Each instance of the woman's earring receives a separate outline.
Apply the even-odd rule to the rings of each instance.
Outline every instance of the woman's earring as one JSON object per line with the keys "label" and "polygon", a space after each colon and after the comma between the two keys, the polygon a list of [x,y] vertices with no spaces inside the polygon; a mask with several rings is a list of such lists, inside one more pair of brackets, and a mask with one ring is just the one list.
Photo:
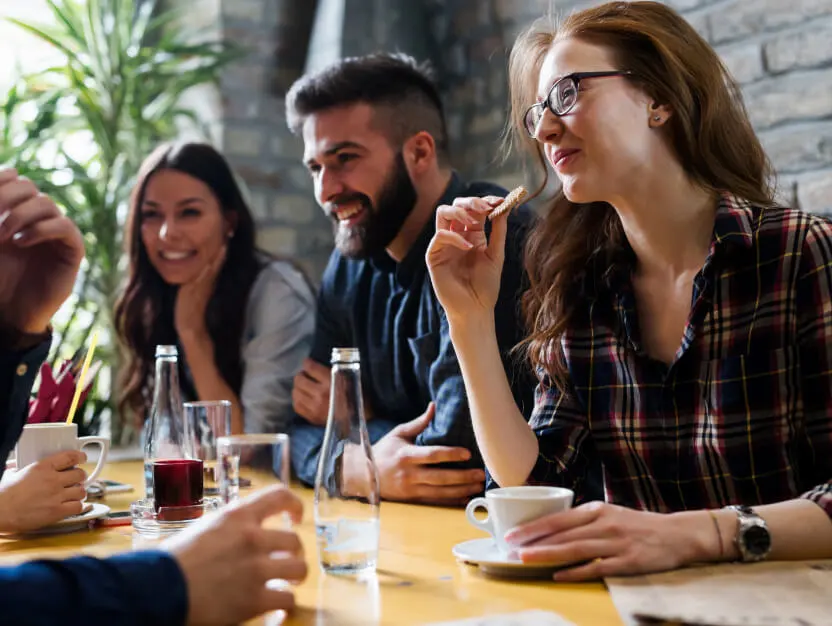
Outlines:
{"label": "woman's earring", "polygon": [[653,120],[657,122],[661,121],[661,117],[657,115],[653,117]]}
{"label": "woman's earring", "polygon": [[227,239],[232,239],[235,233],[233,230],[230,230],[227,235]]}

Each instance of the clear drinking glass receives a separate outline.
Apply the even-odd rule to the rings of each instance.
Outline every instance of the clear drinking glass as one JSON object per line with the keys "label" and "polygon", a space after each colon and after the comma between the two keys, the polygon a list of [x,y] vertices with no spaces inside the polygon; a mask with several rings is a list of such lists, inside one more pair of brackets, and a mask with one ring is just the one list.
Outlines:
{"label": "clear drinking glass", "polygon": [[230,503],[256,490],[276,484],[290,485],[290,459],[289,436],[285,434],[241,434],[217,438],[217,465],[220,496],[225,503]]}
{"label": "clear drinking glass", "polygon": [[217,476],[217,438],[231,435],[231,402],[226,400],[212,401],[188,402],[183,404],[184,418],[193,439],[193,449],[195,457],[203,461],[204,491],[205,495],[219,495]]}

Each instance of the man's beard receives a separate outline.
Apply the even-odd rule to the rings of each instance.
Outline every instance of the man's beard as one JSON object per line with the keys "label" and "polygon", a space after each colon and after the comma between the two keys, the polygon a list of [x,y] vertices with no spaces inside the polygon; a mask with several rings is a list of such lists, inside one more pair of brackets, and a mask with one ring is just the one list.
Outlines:
{"label": "man's beard", "polygon": [[417,194],[405,165],[402,153],[399,151],[394,161],[393,166],[382,187],[375,208],[367,195],[356,193],[343,194],[332,200],[333,204],[345,204],[358,201],[364,213],[362,221],[354,226],[348,227],[339,223],[336,217],[333,213],[335,240],[335,245],[342,254],[350,258],[361,259],[373,256],[384,250],[397,235],[414,207],[417,199]]}

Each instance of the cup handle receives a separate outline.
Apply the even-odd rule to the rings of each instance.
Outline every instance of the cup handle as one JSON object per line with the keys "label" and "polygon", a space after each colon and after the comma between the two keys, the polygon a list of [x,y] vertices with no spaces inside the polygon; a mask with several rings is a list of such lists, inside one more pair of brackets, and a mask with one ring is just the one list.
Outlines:
{"label": "cup handle", "polygon": [[[494,537],[494,531],[490,513],[488,506],[488,500],[484,497],[478,497],[471,500],[466,507],[465,514],[467,519],[472,525],[485,531]],[[475,517],[474,512],[480,508],[484,509],[489,514],[485,519],[479,520]]]}
{"label": "cup handle", "polygon": [[88,436],[79,438],[79,450],[88,445],[99,445],[101,450],[98,461],[95,468],[85,481],[84,486],[86,487],[98,477],[105,463],[109,450],[110,442],[109,438],[103,437]]}

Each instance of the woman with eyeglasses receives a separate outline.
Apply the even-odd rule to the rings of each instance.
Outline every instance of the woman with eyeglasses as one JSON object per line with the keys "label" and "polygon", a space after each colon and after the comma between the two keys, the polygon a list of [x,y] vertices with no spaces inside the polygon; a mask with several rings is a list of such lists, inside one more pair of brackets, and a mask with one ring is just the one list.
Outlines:
{"label": "woman with eyeglasses", "polygon": [[573,14],[557,25],[541,21],[520,37],[510,56],[513,134],[555,172],[562,186],[528,245],[526,263],[531,285],[523,300],[529,335],[523,346],[539,378],[534,414],[527,424],[513,403],[494,339],[493,307],[499,289],[506,217],[496,217],[489,242],[482,232],[491,204],[479,198],[461,198],[437,211],[437,232],[426,255],[433,283],[446,312],[466,386],[476,437],[492,479],[501,486],[544,484],[581,489],[589,458],[597,453],[603,464],[606,502],[591,502],[509,531],[506,538],[525,562],[572,564],[555,578],[573,580],[673,569],[694,562],[832,557],[832,226],[823,219],[775,205],[770,164],[749,123],[738,88],[712,48],[673,10],[657,2],[613,2]]}

